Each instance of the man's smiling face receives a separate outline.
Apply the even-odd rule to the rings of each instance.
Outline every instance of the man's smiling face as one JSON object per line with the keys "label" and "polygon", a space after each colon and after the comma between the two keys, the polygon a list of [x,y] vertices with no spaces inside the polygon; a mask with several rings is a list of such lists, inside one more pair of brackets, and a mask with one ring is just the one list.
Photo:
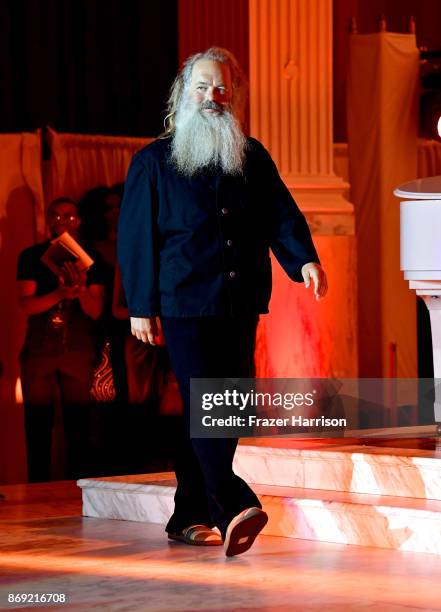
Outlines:
{"label": "man's smiling face", "polygon": [[172,157],[179,171],[190,176],[210,166],[221,168],[224,173],[235,174],[242,172],[246,142],[240,123],[235,115],[236,93],[233,89],[231,68],[228,63],[212,59],[198,59],[192,66],[191,75],[186,77],[184,90],[176,107],[175,122],[172,145]]}
{"label": "man's smiling face", "polygon": [[193,67],[189,92],[190,98],[200,107],[202,114],[218,114],[223,112],[225,108],[229,108],[232,98],[232,86],[230,70],[227,64],[210,60],[198,60]]}

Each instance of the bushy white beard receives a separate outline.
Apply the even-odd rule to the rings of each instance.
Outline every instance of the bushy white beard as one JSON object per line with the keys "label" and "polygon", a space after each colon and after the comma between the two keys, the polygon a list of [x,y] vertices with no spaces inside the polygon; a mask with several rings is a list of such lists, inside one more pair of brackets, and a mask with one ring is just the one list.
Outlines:
{"label": "bushy white beard", "polygon": [[229,110],[225,110],[221,113],[203,114],[201,106],[189,99],[180,103],[177,110],[172,141],[172,159],[180,172],[190,176],[212,164],[219,165],[226,174],[240,174],[243,168],[246,139],[237,120]]}

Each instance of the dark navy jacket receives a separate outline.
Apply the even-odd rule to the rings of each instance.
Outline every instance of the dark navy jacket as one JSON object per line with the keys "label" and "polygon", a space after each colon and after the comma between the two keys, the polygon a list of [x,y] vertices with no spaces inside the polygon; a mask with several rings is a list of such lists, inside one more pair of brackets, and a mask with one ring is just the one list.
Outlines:
{"label": "dark navy jacket", "polygon": [[130,316],[143,317],[159,315],[176,317],[267,313],[271,290],[271,275],[270,248],[290,278],[302,282],[301,267],[306,263],[319,261],[305,219],[281,179],[269,154],[257,140],[249,138],[243,176],[225,175],[215,169],[207,170],[191,178],[179,174],[169,158],[170,138],[153,141],[134,156],[128,172],[120,215],[118,237],[118,255]]}

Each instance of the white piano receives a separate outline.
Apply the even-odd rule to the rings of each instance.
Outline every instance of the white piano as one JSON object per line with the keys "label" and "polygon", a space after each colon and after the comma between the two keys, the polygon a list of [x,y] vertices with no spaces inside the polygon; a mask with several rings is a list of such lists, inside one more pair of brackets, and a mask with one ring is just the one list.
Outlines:
{"label": "white piano", "polygon": [[[422,297],[430,313],[434,367],[434,379],[441,379],[441,176],[435,176],[416,180],[403,184],[394,190],[394,195],[401,199],[400,210],[400,223],[401,243],[400,247],[401,263],[400,267],[404,274],[404,278],[409,281],[409,288],[416,291],[416,294]],[[438,436],[441,434],[441,395],[436,384],[435,408],[435,421],[437,425]]]}

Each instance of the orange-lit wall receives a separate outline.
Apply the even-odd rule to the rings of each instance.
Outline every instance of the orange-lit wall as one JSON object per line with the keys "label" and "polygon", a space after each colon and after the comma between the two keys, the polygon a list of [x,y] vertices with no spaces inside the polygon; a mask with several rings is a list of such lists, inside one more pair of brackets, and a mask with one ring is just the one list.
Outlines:
{"label": "orange-lit wall", "polygon": [[273,256],[272,259],[274,288],[270,306],[270,314],[261,317],[256,354],[257,375],[261,377],[342,377],[351,378],[357,376],[357,348],[356,295],[355,236],[316,236],[314,240],[329,280],[329,291],[325,301],[317,302],[310,291],[305,290],[305,286],[290,281]]}
{"label": "orange-lit wall", "polygon": [[234,53],[245,72],[248,72],[249,45],[248,26],[248,0],[180,0],[178,7],[179,13],[178,17],[179,31],[179,60],[181,64],[190,54],[202,51],[211,46],[221,46],[227,48]]}
{"label": "orange-lit wall", "polygon": [[43,198],[41,178],[41,162],[40,139],[37,134],[0,135],[0,165],[2,169],[0,184],[0,260],[1,282],[0,323],[0,482],[12,482],[23,481],[26,475],[25,464],[23,406],[16,394],[17,380],[20,375],[18,357],[24,335],[26,318],[17,305],[15,277],[18,253],[37,240],[37,225],[41,225]]}

